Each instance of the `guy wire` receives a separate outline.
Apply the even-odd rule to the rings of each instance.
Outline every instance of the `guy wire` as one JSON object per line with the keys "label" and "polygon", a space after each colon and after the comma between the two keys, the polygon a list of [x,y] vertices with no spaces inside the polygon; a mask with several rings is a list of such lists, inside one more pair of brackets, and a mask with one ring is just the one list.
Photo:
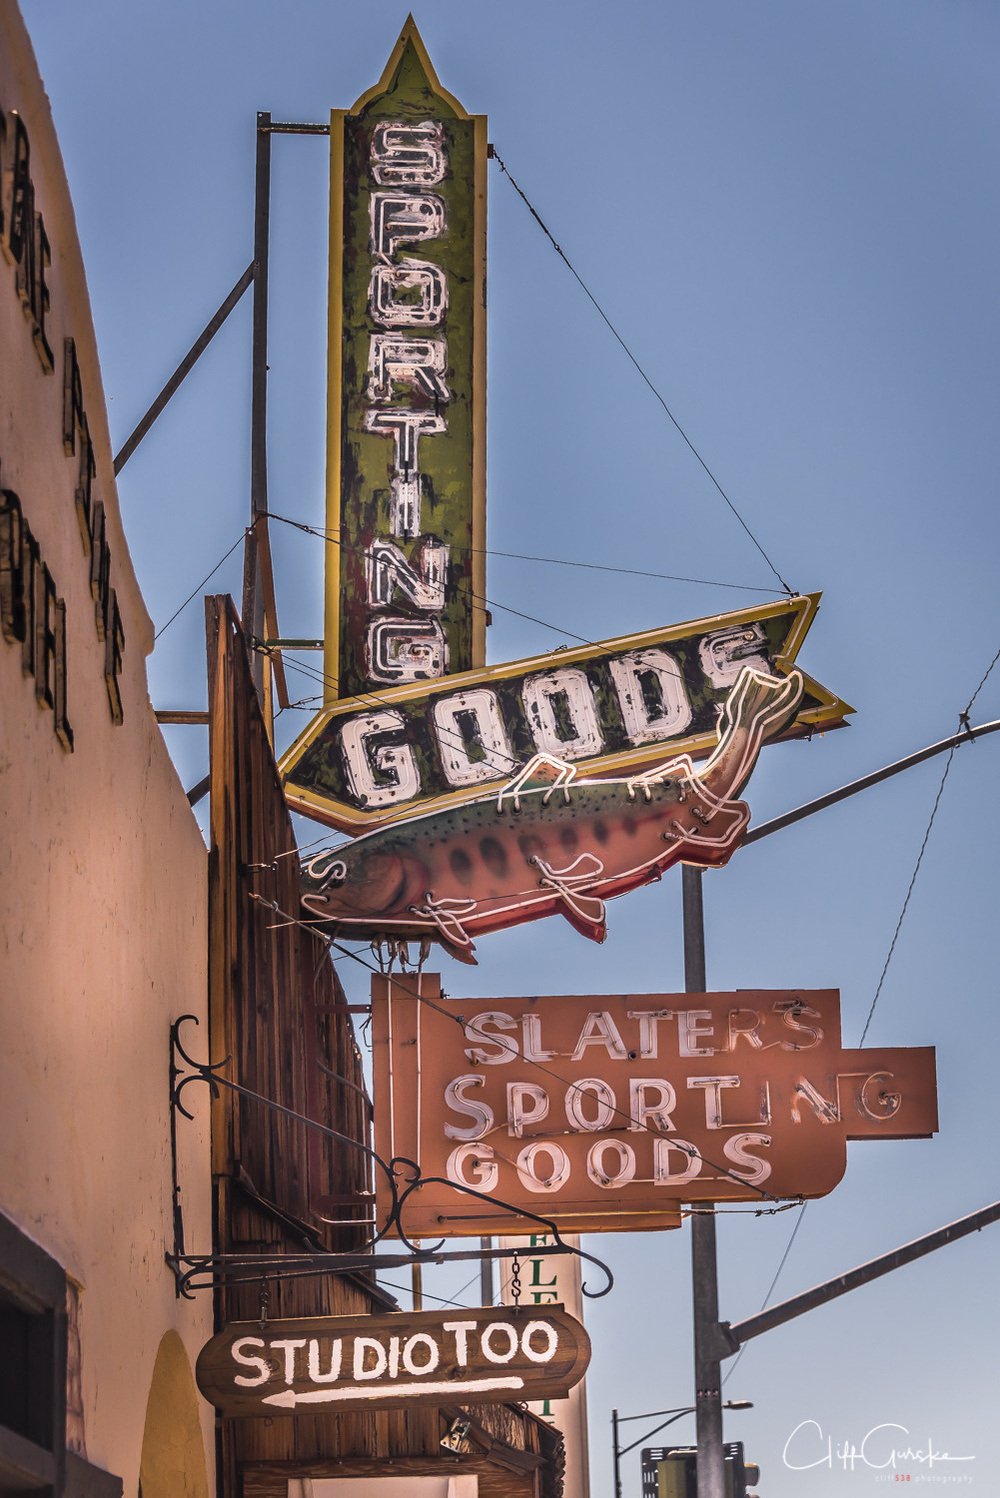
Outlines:
{"label": "guy wire", "polygon": [[492,156],[548,239],[600,316],[685,443],[787,594],[794,596],[792,591],[726,492],[667,404],[664,398],[576,269],[507,167],[495,148],[491,147]]}

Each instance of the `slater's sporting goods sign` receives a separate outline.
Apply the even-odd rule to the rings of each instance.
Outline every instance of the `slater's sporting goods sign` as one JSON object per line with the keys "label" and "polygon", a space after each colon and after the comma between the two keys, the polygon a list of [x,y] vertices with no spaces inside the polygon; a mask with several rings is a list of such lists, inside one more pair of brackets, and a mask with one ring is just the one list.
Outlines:
{"label": "slater's sporting goods sign", "polygon": [[196,1377],[200,1390],[224,1417],[401,1409],[416,1405],[473,1404],[563,1397],[584,1376],[590,1360],[590,1342],[584,1327],[556,1304],[519,1308],[506,1306],[354,1317],[329,1317],[229,1324],[203,1348],[197,1360]]}
{"label": "slater's sporting goods sign", "polygon": [[848,1139],[929,1138],[937,1129],[934,1051],[928,1047],[842,1050],[837,990],[469,999],[440,999],[440,980],[424,972],[418,1000],[416,975],[373,979],[376,1147],[382,1155],[419,1159],[423,1176],[473,1188],[484,1201],[430,1180],[406,1202],[406,1231],[417,1238],[524,1232],[519,1206],[567,1231],[630,1230],[679,1225],[678,1205],[689,1202],[757,1202],[828,1195],[845,1173]]}

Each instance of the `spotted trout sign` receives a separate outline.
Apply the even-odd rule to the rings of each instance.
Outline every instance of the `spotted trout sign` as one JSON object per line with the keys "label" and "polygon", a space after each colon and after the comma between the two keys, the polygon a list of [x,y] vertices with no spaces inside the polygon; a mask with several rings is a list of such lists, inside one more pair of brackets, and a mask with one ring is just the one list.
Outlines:
{"label": "spotted trout sign", "polygon": [[[554,1222],[562,1232],[632,1230],[679,1226],[682,1203],[770,1202],[827,1195],[845,1174],[848,1140],[927,1138],[937,1130],[935,1063],[932,1047],[842,1049],[837,990],[753,990],[715,993],[443,999],[438,978],[426,973],[373,979],[373,1044],[376,1147],[383,1156],[419,1160],[425,1183],[406,1202],[406,1232],[418,1238],[523,1233],[528,1225],[518,1209]],[[380,1221],[390,1204],[380,1199]]]}
{"label": "spotted trout sign", "polygon": [[742,840],[750,819],[749,807],[737,798],[749,779],[764,741],[780,735],[795,718],[805,688],[801,672],[775,678],[744,666],[724,705],[716,727],[717,749],[698,772],[689,756],[670,755],[646,772],[626,777],[578,780],[572,763],[538,754],[495,795],[397,822],[311,856],[303,867],[301,904],[319,930],[383,942],[436,941],[459,960],[475,963],[473,937],[558,913],[587,938],[602,943],[606,934],[605,901],[647,883],[681,860],[707,868],[724,865]]}
{"label": "spotted trout sign", "polygon": [[439,83],[412,19],[406,24],[380,81],[350,108],[331,114],[331,175],[327,494],[326,679],[328,700],[468,671],[485,660],[485,336],[486,120],[469,114]]}
{"label": "spotted trout sign", "polygon": [[[406,817],[457,806],[496,791],[538,752],[553,756],[594,777],[637,774],[664,760],[668,752],[702,757],[715,747],[719,712],[745,666],[775,676],[788,676],[819,606],[819,594],[811,594],[507,664],[399,686],[329,704],[282,758],[280,769],[289,805],[299,812],[341,830],[359,832]],[[842,725],[852,708],[805,674],[804,689],[795,717],[783,730],[783,736],[804,736]]]}
{"label": "spotted trout sign", "polygon": [[200,1391],[222,1416],[235,1417],[357,1412],[457,1403],[463,1405],[564,1397],[584,1376],[590,1360],[590,1342],[584,1327],[559,1305],[456,1309],[452,1312],[395,1313],[358,1317],[328,1317],[229,1324],[200,1351],[195,1374]]}

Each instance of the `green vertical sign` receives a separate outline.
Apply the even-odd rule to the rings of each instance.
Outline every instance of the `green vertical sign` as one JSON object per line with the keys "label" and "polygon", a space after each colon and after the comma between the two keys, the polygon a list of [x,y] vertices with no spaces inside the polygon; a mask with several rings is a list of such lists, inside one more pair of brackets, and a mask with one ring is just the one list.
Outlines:
{"label": "green vertical sign", "polygon": [[485,297],[486,117],[471,116],[439,84],[412,19],[406,24],[379,83],[352,107],[331,115],[331,228],[327,503],[326,702],[430,680],[483,665],[485,657]]}

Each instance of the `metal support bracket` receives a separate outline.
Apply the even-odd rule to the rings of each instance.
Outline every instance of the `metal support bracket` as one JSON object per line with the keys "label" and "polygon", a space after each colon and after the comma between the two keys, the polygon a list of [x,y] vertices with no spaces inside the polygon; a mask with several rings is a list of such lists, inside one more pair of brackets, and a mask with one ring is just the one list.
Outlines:
{"label": "metal support bracket", "polygon": [[[405,1205],[425,1185],[449,1185],[457,1192],[524,1219],[524,1234],[542,1231],[554,1240],[545,1255],[571,1254],[598,1267],[606,1278],[603,1287],[593,1291],[582,1285],[583,1295],[596,1299],[609,1294],[615,1277],[603,1260],[563,1241],[556,1223],[469,1187],[437,1177],[423,1177],[419,1163],[402,1156],[386,1161],[369,1146],[235,1082],[222,1074],[232,1057],[214,1063],[197,1061],[188,1054],[179,1038],[180,1027],[189,1020],[200,1023],[195,1015],[181,1015],[171,1026],[170,1080],[171,1136],[174,1167],[175,1237],[173,1250],[164,1256],[176,1279],[178,1295],[190,1299],[196,1290],[259,1279],[263,1271],[289,1279],[324,1274],[354,1274],[423,1263],[495,1260],[517,1257],[518,1249],[483,1248],[442,1251],[443,1240],[424,1250],[411,1241],[404,1226]],[[222,1086],[261,1106],[276,1111],[341,1144],[360,1151],[383,1173],[391,1202],[384,1223],[358,1220],[358,1226],[372,1226],[372,1234],[361,1249],[343,1252],[312,1252],[294,1255],[246,1255],[186,1254],[177,1226],[180,1210],[176,1163],[176,1115],[194,1119],[182,1101],[185,1088],[195,1082],[207,1083],[214,1098]],[[375,1254],[376,1246],[388,1238],[399,1239],[408,1252],[400,1254]],[[358,1197],[358,1205],[371,1205],[370,1194]]]}

